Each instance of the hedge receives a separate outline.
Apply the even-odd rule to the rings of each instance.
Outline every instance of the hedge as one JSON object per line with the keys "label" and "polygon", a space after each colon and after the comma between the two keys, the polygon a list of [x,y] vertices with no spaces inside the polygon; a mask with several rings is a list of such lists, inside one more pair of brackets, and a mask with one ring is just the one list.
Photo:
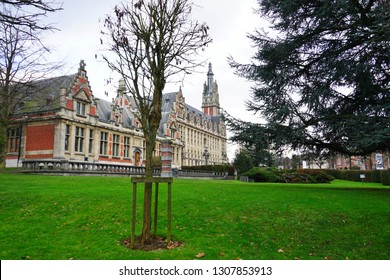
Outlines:
{"label": "hedge", "polygon": [[390,186],[390,169],[386,170],[382,170],[381,173],[381,178],[383,185],[388,186]]}
{"label": "hedge", "polygon": [[381,183],[382,182],[381,175],[381,171],[379,170],[344,170],[330,169],[326,169],[325,172],[330,175],[336,178],[337,179],[353,181],[360,181],[362,180],[360,176],[362,174],[366,175],[365,176],[364,181],[369,182]]}
{"label": "hedge", "polygon": [[228,172],[229,177],[230,176],[234,176],[234,172],[235,170],[233,166],[231,165],[199,165],[197,166],[183,166],[182,165],[181,170],[189,170],[204,171],[223,172]]}
{"label": "hedge", "polygon": [[272,182],[295,183],[328,183],[336,178],[326,173],[321,170],[308,169],[288,170],[280,170],[273,168],[260,168],[256,167],[240,175],[248,177],[251,181],[258,182]]}

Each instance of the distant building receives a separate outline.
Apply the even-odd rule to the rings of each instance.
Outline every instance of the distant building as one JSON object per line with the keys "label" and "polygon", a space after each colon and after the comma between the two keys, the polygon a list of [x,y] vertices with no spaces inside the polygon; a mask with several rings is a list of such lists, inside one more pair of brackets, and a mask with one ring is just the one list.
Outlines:
{"label": "distant building", "polygon": [[345,169],[368,170],[381,170],[390,168],[390,158],[389,153],[382,153],[378,152],[367,156],[360,156],[344,157],[340,156],[335,158],[331,164],[333,168],[338,169]]}
{"label": "distant building", "polygon": [[[134,166],[143,166],[145,158],[145,143],[141,126],[135,115],[137,111],[134,100],[131,96],[127,95],[124,83],[119,83],[116,97],[111,102],[101,99],[95,98],[88,80],[85,64],[82,60],[77,74],[43,80],[39,83],[48,85],[38,92],[32,92],[30,98],[22,103],[12,117],[7,136],[7,146],[6,167],[21,166],[23,161],[36,160],[57,160],[63,162],[96,162]],[[227,162],[227,146],[226,127],[219,110],[219,97],[218,88],[210,63],[203,94],[202,111],[186,104],[181,87],[178,92],[167,93],[163,95],[162,116],[155,149],[155,156],[161,155],[161,141],[169,138],[172,142],[173,167],[180,168],[184,165],[222,164]]]}

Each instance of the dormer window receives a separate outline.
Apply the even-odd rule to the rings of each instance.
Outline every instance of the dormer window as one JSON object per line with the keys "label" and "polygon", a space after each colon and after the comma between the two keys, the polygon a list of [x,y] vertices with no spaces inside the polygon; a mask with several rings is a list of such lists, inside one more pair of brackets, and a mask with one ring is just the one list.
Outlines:
{"label": "dormer window", "polygon": [[76,113],[79,115],[85,116],[86,114],[86,107],[85,103],[83,103],[79,101],[77,101],[76,104]]}
{"label": "dormer window", "polygon": [[172,139],[176,139],[176,130],[172,129],[171,130],[171,137]]}

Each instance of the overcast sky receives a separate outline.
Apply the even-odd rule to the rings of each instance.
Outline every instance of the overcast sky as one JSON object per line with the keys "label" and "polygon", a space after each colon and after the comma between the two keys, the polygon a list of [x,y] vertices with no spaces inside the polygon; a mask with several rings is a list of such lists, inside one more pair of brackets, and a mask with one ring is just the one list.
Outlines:
{"label": "overcast sky", "polygon": [[[193,12],[193,18],[201,22],[206,22],[210,28],[210,34],[213,41],[199,59],[212,63],[214,76],[218,83],[221,106],[232,115],[248,121],[259,121],[258,117],[246,111],[245,103],[250,97],[250,83],[236,76],[228,64],[227,58],[230,54],[237,62],[248,63],[255,51],[246,35],[266,24],[252,11],[258,7],[256,0],[194,0],[196,5]],[[104,19],[105,15],[112,12],[117,0],[108,1],[84,0],[63,0],[63,10],[49,17],[49,21],[54,23],[60,30],[46,37],[47,44],[54,50],[51,59],[62,60],[66,63],[64,70],[68,74],[75,73],[82,58],[85,62],[88,76],[94,96],[111,100],[115,95],[115,89],[111,86],[106,86],[104,81],[111,77],[115,79],[116,75],[112,74],[104,62],[95,59],[95,55],[101,53],[100,36],[101,24],[98,19]],[[201,110],[201,99],[203,84],[206,80],[207,64],[203,69],[199,69],[199,73],[188,75],[183,83],[167,85],[165,92],[177,91],[181,85],[187,103]],[[229,150],[230,159],[235,150],[232,146]],[[108,97],[103,93],[108,90]]]}

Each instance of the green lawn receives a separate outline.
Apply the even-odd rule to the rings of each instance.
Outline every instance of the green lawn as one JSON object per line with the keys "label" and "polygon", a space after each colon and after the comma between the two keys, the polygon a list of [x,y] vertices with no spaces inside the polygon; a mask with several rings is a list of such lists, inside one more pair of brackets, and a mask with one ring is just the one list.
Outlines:
{"label": "green lawn", "polygon": [[[120,243],[130,235],[131,197],[130,178],[106,177],[76,177],[44,176],[0,173],[0,259],[114,259],[196,259],[199,253],[204,253],[204,259],[390,259],[390,188],[378,184],[335,181],[331,184],[315,185],[259,184],[230,181],[191,180],[175,179],[173,185],[173,214],[172,229],[173,239],[183,242],[184,246],[175,249],[148,252],[128,250]],[[160,206],[159,235],[165,235],[166,215],[166,185],[160,188]],[[140,200],[137,209],[141,213],[142,204]],[[143,218],[138,215],[138,226]],[[142,198],[141,187],[137,197]]]}

